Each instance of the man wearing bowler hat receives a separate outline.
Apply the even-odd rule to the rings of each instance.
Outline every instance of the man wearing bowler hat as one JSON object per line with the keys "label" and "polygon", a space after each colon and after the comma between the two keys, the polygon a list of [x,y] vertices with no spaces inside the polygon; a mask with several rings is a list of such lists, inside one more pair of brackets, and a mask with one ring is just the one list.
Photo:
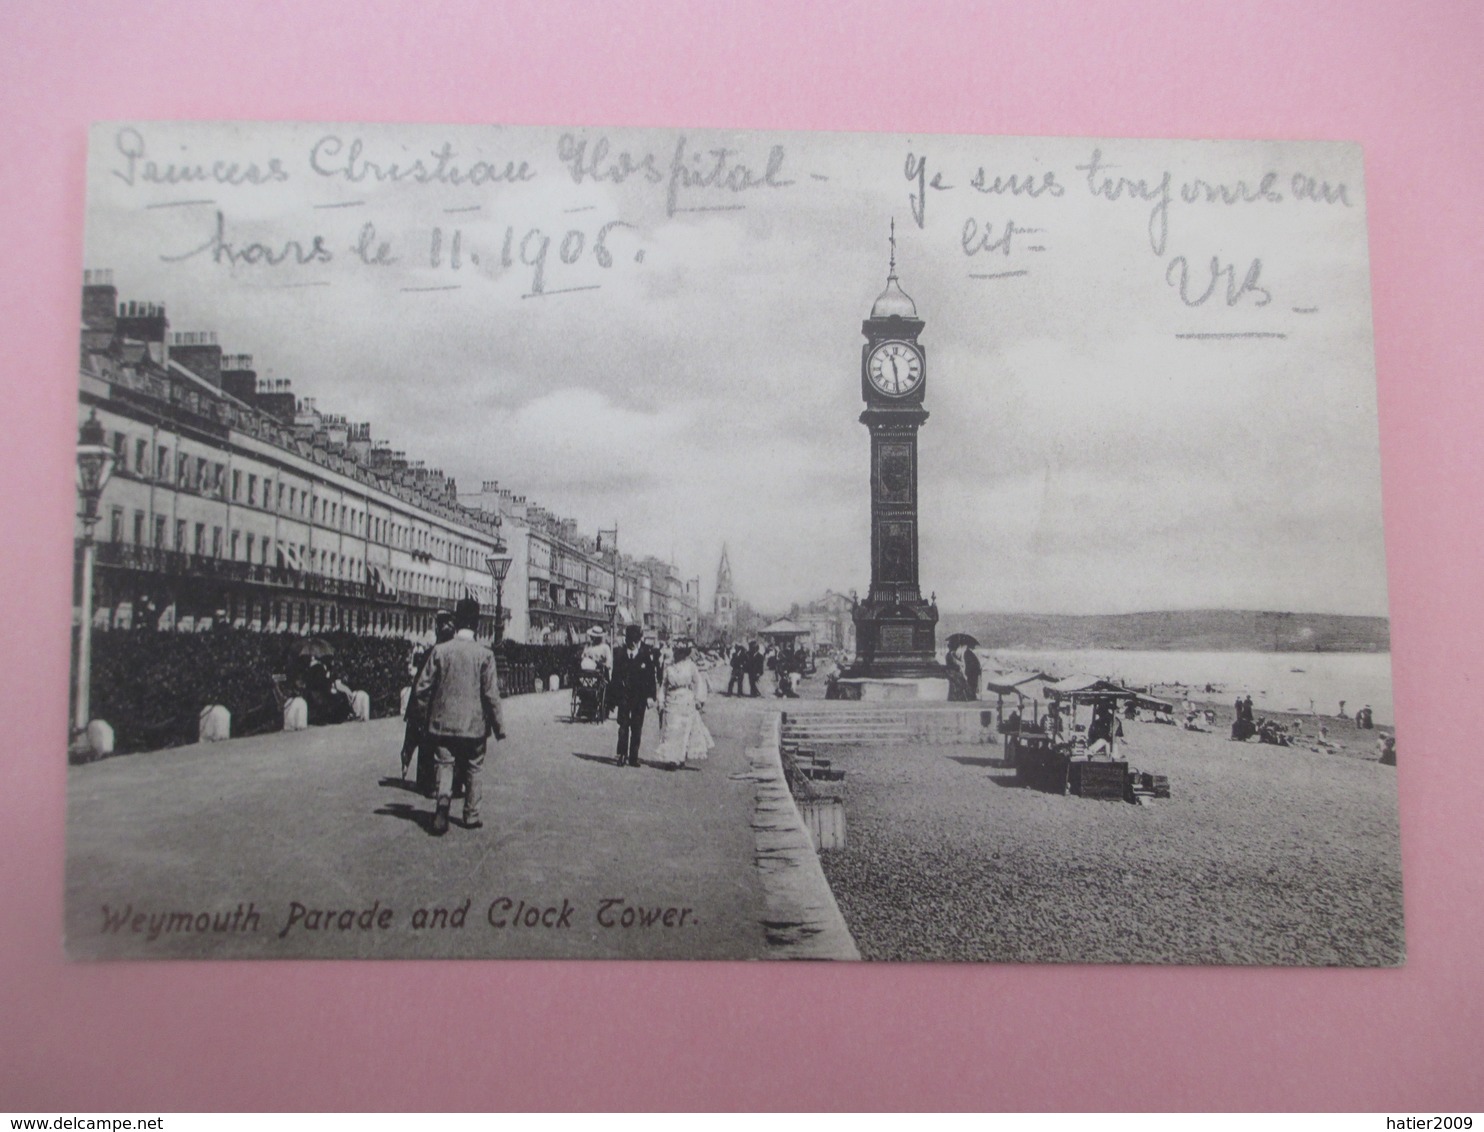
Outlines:
{"label": "man wearing bowler hat", "polygon": [[626,644],[615,652],[613,673],[609,686],[609,698],[616,707],[619,729],[617,749],[617,765],[638,766],[640,745],[646,710],[654,704],[657,696],[660,661],[655,649],[642,641],[643,631],[639,625],[629,625],[626,630]]}
{"label": "man wearing bowler hat", "polygon": [[454,638],[436,644],[415,686],[414,697],[431,741],[436,745],[436,809],[431,832],[438,837],[447,832],[456,764],[466,779],[463,815],[465,828],[480,829],[481,777],[489,734],[501,741],[504,737],[495,661],[491,650],[474,639],[480,611],[478,601],[465,597],[454,609]]}

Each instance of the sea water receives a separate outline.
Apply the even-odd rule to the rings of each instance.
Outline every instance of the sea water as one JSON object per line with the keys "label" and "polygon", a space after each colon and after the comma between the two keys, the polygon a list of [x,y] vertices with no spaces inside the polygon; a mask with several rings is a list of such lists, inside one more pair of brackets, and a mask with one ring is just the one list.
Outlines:
{"label": "sea water", "polygon": [[[986,671],[1036,669],[1063,678],[1076,675],[1098,676],[1137,686],[1181,684],[1191,689],[1195,699],[1210,699],[1214,694],[1233,701],[1237,695],[1252,695],[1255,709],[1336,715],[1343,699],[1347,716],[1369,704],[1377,725],[1392,725],[1393,713],[1390,653],[1215,652],[1149,651],[1102,649],[1070,650],[995,650],[980,650]],[[1208,683],[1216,692],[1203,692]]]}

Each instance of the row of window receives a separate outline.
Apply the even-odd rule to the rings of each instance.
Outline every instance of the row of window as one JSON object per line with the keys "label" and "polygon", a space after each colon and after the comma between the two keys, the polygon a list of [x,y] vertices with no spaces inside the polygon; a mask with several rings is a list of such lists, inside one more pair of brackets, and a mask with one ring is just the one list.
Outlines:
{"label": "row of window", "polygon": [[232,469],[228,493],[226,465],[178,451],[173,454],[167,445],[158,445],[150,462],[150,441],[135,438],[132,465],[129,460],[129,437],[118,430],[112,435],[116,471],[171,484],[181,489],[214,496],[231,502],[297,516],[362,538],[403,549],[422,552],[471,569],[484,569],[481,550],[386,517],[369,515],[366,511],[314,495],[312,491],[268,476]]}

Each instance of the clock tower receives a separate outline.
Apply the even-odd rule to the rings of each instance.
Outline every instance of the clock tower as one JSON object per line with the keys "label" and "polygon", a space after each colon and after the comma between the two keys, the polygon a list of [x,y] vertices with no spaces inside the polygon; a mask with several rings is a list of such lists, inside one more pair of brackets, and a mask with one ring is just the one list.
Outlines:
{"label": "clock tower", "polygon": [[923,407],[927,374],[926,350],[918,341],[924,325],[911,298],[901,289],[896,272],[893,222],[888,282],[862,326],[861,390],[866,406],[859,419],[871,432],[871,585],[867,596],[854,610],[858,659],[849,676],[869,678],[942,678],[945,669],[936,659],[937,607],[922,597],[919,583],[918,530],[918,430],[930,415]]}

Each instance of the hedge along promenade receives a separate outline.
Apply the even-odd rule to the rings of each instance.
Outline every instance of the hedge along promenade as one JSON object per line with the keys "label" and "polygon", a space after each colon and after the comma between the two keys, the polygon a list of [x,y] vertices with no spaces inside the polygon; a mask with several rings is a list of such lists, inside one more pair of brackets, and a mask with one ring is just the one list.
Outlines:
{"label": "hedge along promenade", "polygon": [[[198,633],[143,630],[93,630],[90,714],[114,727],[116,753],[128,753],[195,743],[201,709],[217,703],[231,712],[233,737],[281,730],[282,722],[271,676],[288,673],[293,646],[304,638],[292,633],[262,633],[230,628],[216,628]],[[411,682],[409,665],[418,644],[405,638],[369,637],[334,631],[314,635],[332,644],[336,652],[331,664],[334,674],[352,688],[369,693],[373,717],[393,716],[399,712],[401,690]],[[545,684],[554,673],[566,682],[580,647],[501,642],[496,650],[515,692],[530,691],[535,680]]]}

